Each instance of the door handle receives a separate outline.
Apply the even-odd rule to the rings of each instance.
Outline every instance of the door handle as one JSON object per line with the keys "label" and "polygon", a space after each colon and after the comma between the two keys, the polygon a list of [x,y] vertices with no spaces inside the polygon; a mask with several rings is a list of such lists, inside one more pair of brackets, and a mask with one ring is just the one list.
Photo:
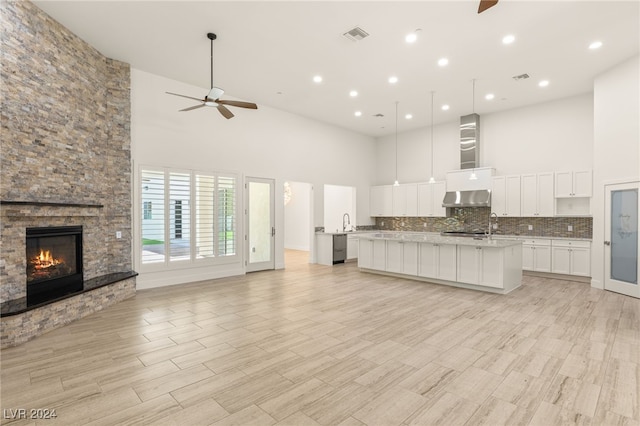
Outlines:
{"label": "door handle", "polygon": [[272,227],[271,231],[271,235],[272,237],[275,236],[275,227]]}
{"label": "door handle", "polygon": [[610,246],[611,244],[611,242],[609,241],[604,241],[604,243],[606,246]]}

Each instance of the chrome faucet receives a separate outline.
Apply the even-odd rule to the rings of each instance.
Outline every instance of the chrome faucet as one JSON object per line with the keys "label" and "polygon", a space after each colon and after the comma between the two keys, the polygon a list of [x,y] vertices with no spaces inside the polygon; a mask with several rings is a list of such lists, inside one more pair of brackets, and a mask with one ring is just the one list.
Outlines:
{"label": "chrome faucet", "polygon": [[[346,232],[346,226],[349,225],[350,225],[350,217],[348,213],[345,213],[343,216],[343,232]],[[345,223],[345,217],[347,221],[346,225]]]}
{"label": "chrome faucet", "polygon": [[495,223],[497,226],[498,216],[495,212],[493,212],[490,214],[489,221],[488,233],[488,237],[491,241],[492,236],[493,222],[494,217],[495,219]]}

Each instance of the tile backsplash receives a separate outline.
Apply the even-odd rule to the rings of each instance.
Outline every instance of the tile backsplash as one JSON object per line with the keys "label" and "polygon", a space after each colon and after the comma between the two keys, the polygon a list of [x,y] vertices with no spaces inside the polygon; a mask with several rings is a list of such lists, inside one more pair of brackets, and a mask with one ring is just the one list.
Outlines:
{"label": "tile backsplash", "polygon": [[[451,217],[439,218],[417,217],[376,217],[376,228],[382,230],[423,232],[464,231],[483,231],[488,230],[490,208],[479,207],[475,208],[454,208]],[[592,238],[592,217],[498,217],[498,229],[492,232],[497,235],[513,235],[543,237]],[[568,226],[572,226],[572,231],[568,231]],[[533,230],[528,230],[530,225]]]}

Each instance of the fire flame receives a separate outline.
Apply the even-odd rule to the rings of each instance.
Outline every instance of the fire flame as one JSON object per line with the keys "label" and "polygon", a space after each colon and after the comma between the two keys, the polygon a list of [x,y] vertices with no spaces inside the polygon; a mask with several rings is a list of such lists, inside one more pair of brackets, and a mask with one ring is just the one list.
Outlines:
{"label": "fire flame", "polygon": [[33,259],[33,263],[36,269],[44,269],[52,267],[57,265],[61,263],[61,261],[54,258],[51,254],[49,250],[45,251],[41,249],[39,256],[37,256]]}

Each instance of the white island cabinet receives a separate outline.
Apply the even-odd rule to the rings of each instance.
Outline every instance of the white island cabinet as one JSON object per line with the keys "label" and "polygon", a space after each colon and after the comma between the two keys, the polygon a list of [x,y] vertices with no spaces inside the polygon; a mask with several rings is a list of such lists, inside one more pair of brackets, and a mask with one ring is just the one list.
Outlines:
{"label": "white island cabinet", "polygon": [[420,233],[378,233],[360,235],[358,265],[363,271],[372,272],[473,289],[505,294],[520,286],[522,278],[522,242],[517,240],[475,240],[471,238],[449,237]]}

